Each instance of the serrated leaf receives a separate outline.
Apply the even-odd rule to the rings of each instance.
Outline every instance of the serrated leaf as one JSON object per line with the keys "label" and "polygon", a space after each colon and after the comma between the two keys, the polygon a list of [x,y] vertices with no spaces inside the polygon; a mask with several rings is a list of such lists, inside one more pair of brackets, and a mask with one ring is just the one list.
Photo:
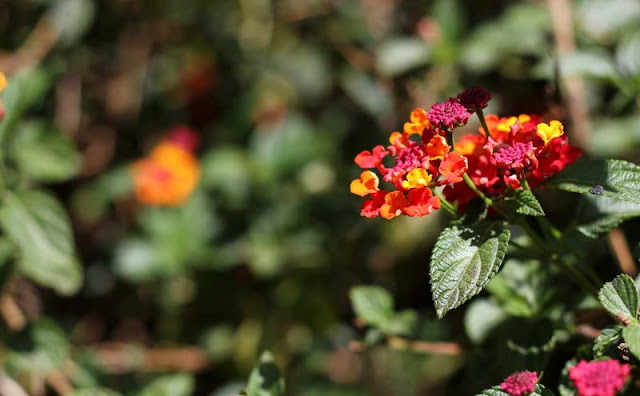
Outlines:
{"label": "serrated leaf", "polygon": [[600,290],[598,294],[598,298],[605,309],[615,316],[623,315],[629,319],[635,319],[637,314],[638,306],[638,293],[632,278],[624,274],[616,276],[613,281],[605,283]]}
{"label": "serrated leaf", "polygon": [[192,395],[195,387],[195,381],[192,375],[184,373],[165,375],[155,379],[142,390],[138,394],[138,396],[188,396]]}
{"label": "serrated leaf", "polygon": [[72,232],[66,212],[56,199],[50,195],[41,191],[29,190],[14,193],[7,192],[0,207],[0,222],[8,238],[19,247],[18,270],[24,275],[44,286],[50,287],[60,294],[67,295],[75,293],[80,287],[82,283],[82,269],[76,258]]}
{"label": "serrated leaf", "polygon": [[271,353],[267,351],[265,351],[260,358],[259,363],[251,373],[246,391],[248,396],[277,396],[284,395],[285,389],[285,385],[284,380],[281,376],[278,368]]}
{"label": "serrated leaf", "polygon": [[78,172],[81,164],[81,157],[67,138],[42,121],[22,123],[11,143],[9,155],[21,172],[33,180],[47,182],[63,181],[72,177]]}
{"label": "serrated leaf", "polygon": [[623,328],[623,337],[630,350],[635,356],[636,358],[640,358],[640,325],[636,320],[629,325]]}
{"label": "serrated leaf", "polygon": [[392,296],[383,288],[376,286],[356,286],[351,289],[349,295],[354,311],[359,318],[369,325],[382,328],[385,327],[394,314],[394,304]]}
{"label": "serrated leaf", "polygon": [[547,187],[584,194],[593,194],[594,186],[603,186],[603,191],[599,195],[629,202],[640,204],[640,167],[630,162],[619,160],[590,159],[580,161],[570,165],[547,182]]}
{"label": "serrated leaf", "polygon": [[513,196],[505,198],[505,203],[510,207],[520,214],[531,216],[544,216],[545,214],[540,204],[532,192],[528,190],[515,190]]}
{"label": "serrated leaf", "polygon": [[[493,388],[485,390],[481,393],[475,396],[510,396],[510,394],[502,391],[499,386],[494,386]],[[537,384],[533,392],[528,394],[527,396],[553,396],[555,394],[541,384]]]}
{"label": "serrated leaf", "polygon": [[507,250],[510,233],[507,229],[501,229],[497,223],[481,223],[472,227],[467,227],[455,224],[445,229],[440,235],[433,249],[431,260],[430,270],[432,293],[437,314],[441,318],[449,311],[456,308],[481,291],[487,283],[497,272],[503,260]]}
{"label": "serrated leaf", "polygon": [[621,326],[617,325],[612,327],[608,327],[602,330],[601,334],[594,340],[593,348],[592,348],[595,359],[606,354],[607,350],[613,345],[621,341],[622,337],[621,331]]}
{"label": "serrated leaf", "polygon": [[640,216],[640,204],[630,202],[620,201],[616,199],[606,197],[590,196],[585,196],[580,200],[576,215],[576,229],[589,238],[596,238],[608,232],[619,225],[623,222],[632,218]]}

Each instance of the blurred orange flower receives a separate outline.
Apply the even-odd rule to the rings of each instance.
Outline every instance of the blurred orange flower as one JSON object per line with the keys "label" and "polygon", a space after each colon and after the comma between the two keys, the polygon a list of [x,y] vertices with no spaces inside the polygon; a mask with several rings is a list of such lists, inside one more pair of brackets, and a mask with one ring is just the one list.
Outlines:
{"label": "blurred orange flower", "polygon": [[[185,202],[197,186],[200,176],[200,166],[196,157],[190,149],[196,147],[183,145],[183,141],[174,141],[175,134],[170,131],[167,138],[155,147],[147,157],[137,161],[132,165],[131,170],[137,200],[144,204],[160,206],[177,206]],[[184,137],[184,126],[182,132],[181,137]],[[188,130],[196,137],[195,132]]]}
{"label": "blurred orange flower", "polygon": [[[1,72],[0,73],[0,93],[2,93],[8,84],[8,81],[5,75]],[[1,99],[0,102],[0,122],[4,117],[4,113],[5,113],[3,105]]]}

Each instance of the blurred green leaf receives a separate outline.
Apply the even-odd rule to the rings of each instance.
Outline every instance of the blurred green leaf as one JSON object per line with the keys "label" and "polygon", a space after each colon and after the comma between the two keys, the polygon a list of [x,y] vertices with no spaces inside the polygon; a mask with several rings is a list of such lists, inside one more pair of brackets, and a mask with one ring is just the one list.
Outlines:
{"label": "blurred green leaf", "polygon": [[615,77],[617,72],[614,63],[609,54],[605,52],[583,51],[576,51],[576,52],[564,54],[559,60],[560,72],[562,76],[566,78],[575,77],[582,77],[592,79],[599,79],[608,81],[612,81]]}
{"label": "blurred green leaf", "polygon": [[54,371],[61,370],[70,358],[70,345],[63,330],[52,320],[47,318],[41,318],[11,338],[8,345],[8,351],[6,363],[10,371],[15,371],[22,374],[41,375]]}
{"label": "blurred green leaf", "polygon": [[547,42],[547,34],[552,31],[551,19],[547,7],[541,4],[523,2],[511,5],[498,19],[486,22],[474,30],[467,38],[459,55],[459,59],[466,68],[476,73],[481,73],[500,66],[505,67],[513,60],[513,55],[531,55],[542,56],[546,54]]}
{"label": "blurred green leaf", "polygon": [[393,103],[392,97],[389,91],[383,85],[364,73],[355,69],[347,68],[340,73],[339,80],[342,87],[346,93],[354,102],[371,116],[376,119],[380,119],[390,115]]}
{"label": "blurred green leaf", "polygon": [[384,327],[394,314],[394,303],[391,294],[383,288],[376,286],[357,286],[350,289],[349,295],[354,311],[359,318],[369,325],[380,328]]}
{"label": "blurred green leaf", "polygon": [[507,318],[505,312],[493,301],[486,299],[478,299],[471,302],[465,313],[464,324],[467,335],[474,344],[480,344],[489,336],[496,326],[497,326]]}
{"label": "blurred green leaf", "polygon": [[615,57],[617,65],[622,74],[627,77],[636,84],[636,89],[640,89],[640,29],[623,37],[620,41],[616,50]]}
{"label": "blurred green leaf", "polygon": [[598,297],[602,305],[614,316],[623,316],[630,320],[635,320],[637,315],[638,307],[638,293],[633,279],[627,275],[622,274],[615,277],[613,281],[604,284],[598,293]]}
{"label": "blurred green leaf", "polygon": [[204,188],[216,192],[220,192],[225,203],[235,208],[243,208],[249,197],[252,181],[252,176],[250,168],[250,161],[245,151],[239,148],[231,147],[216,147],[206,152],[201,160],[202,172],[201,182]]}
{"label": "blurred green leaf", "polygon": [[433,298],[437,314],[441,318],[449,311],[456,308],[481,291],[488,282],[497,272],[505,256],[509,240],[510,232],[505,229],[500,229],[497,224],[481,223],[472,227],[453,225],[444,230],[440,235],[432,251],[430,266],[430,272]]}
{"label": "blurred green leaf", "polygon": [[265,351],[260,358],[259,362],[250,375],[247,387],[247,396],[280,396],[285,394],[285,385],[284,380],[280,375],[279,369],[275,363],[273,357],[270,352]]}
{"label": "blurred green leaf", "polygon": [[201,336],[201,343],[211,357],[213,361],[220,361],[226,359],[231,354],[234,343],[234,332],[232,327],[227,324],[220,324],[209,329]]}
{"label": "blurred green leaf", "polygon": [[76,259],[72,231],[65,210],[54,197],[42,191],[28,190],[14,193],[10,191],[6,193],[0,208],[0,221],[9,239],[18,246],[19,250],[18,270],[24,275],[44,286],[50,287],[60,294],[67,295],[73,294],[82,286],[82,268]]}
{"label": "blurred green leaf", "polygon": [[9,156],[16,164],[19,170],[28,177],[36,181],[47,182],[57,182],[66,180],[77,174],[81,165],[81,157],[67,138],[54,129],[44,121],[31,121],[20,125],[14,138],[11,142]]}
{"label": "blurred green leaf", "polygon": [[95,6],[93,0],[52,0],[52,4],[49,13],[50,20],[58,31],[60,41],[66,46],[70,46],[77,43],[90,28],[93,22],[95,11]]}
{"label": "blurred green leaf", "polygon": [[36,68],[34,69],[26,70],[11,76],[6,90],[2,94],[2,99],[5,110],[5,117],[0,123],[0,137],[5,138],[7,133],[14,124],[27,109],[42,100],[49,89],[51,84],[51,75],[42,68]]}
{"label": "blurred green leaf", "polygon": [[591,238],[597,238],[605,234],[625,221],[632,218],[640,216],[640,204],[630,202],[620,201],[612,198],[595,196],[583,196],[579,202],[575,220],[575,225],[578,230],[585,235]]}
{"label": "blurred green leaf", "polygon": [[426,65],[430,59],[430,51],[429,47],[424,41],[414,38],[392,38],[380,44],[376,52],[376,68],[384,76],[392,77],[400,75],[415,68]]}
{"label": "blurred green leaf", "polygon": [[635,0],[585,0],[577,3],[576,16],[577,22],[581,29],[593,37],[606,41],[612,39],[614,35],[626,26],[637,26],[637,23],[640,18],[640,4]]}
{"label": "blurred green leaf", "polygon": [[117,392],[104,388],[91,387],[93,388],[86,388],[77,390],[68,395],[70,396],[120,396],[121,394]]}
{"label": "blurred green leaf", "polygon": [[590,154],[597,156],[617,156],[626,154],[633,150],[640,142],[640,116],[636,115],[632,115],[627,117],[603,118],[597,118],[593,120],[592,132],[587,147]]}
{"label": "blurred green leaf", "polygon": [[276,124],[261,125],[254,133],[250,146],[250,157],[255,167],[255,171],[261,181],[266,184],[273,183],[284,177],[288,177],[298,172],[301,166],[321,157],[329,150],[327,135],[316,129],[309,119],[300,114],[290,113],[284,120]]}
{"label": "blurred green leaf", "polygon": [[195,388],[195,382],[193,376],[187,373],[178,373],[176,374],[171,374],[162,376],[153,380],[138,393],[137,396],[192,396]]}

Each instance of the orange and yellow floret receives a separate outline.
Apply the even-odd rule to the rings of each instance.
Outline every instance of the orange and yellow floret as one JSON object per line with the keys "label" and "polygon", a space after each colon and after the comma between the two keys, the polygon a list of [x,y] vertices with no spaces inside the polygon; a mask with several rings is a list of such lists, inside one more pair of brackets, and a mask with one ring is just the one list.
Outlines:
{"label": "orange and yellow floret", "polygon": [[[434,126],[429,121],[430,114],[422,109],[415,109],[410,116],[410,121],[405,123],[402,132],[393,132],[389,139],[390,145],[386,147],[379,145],[368,151],[363,151],[355,157],[355,161],[363,170],[359,178],[352,181],[350,188],[352,193],[367,198],[361,206],[361,215],[367,217],[380,217],[391,219],[401,215],[412,216],[424,216],[439,208],[441,204],[440,199],[434,193],[435,188],[441,189],[442,196],[461,209],[477,195],[462,179],[466,172],[477,189],[492,197],[499,197],[521,187],[523,177],[533,188],[580,157],[580,150],[570,146],[561,123],[555,120],[546,125],[538,116],[525,114],[514,117],[499,117],[491,114],[485,117],[490,136],[480,127],[478,134],[469,134],[458,138],[453,148],[447,142],[447,134],[451,134],[451,123]],[[390,187],[386,189],[381,188],[381,181]],[[461,114],[460,109],[456,108],[457,115]]]}
{"label": "orange and yellow floret", "polygon": [[148,156],[137,161],[131,166],[136,199],[142,203],[155,206],[177,206],[185,202],[190,196],[196,187],[200,177],[200,165],[193,152],[197,144],[197,135],[186,127],[179,127],[170,132],[164,140],[154,147]]}

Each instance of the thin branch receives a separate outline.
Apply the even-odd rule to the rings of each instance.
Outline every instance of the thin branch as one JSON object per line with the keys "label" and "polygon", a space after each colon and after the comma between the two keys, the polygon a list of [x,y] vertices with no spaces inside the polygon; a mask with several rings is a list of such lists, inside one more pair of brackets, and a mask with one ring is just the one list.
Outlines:
{"label": "thin branch", "polygon": [[631,252],[631,250],[623,232],[619,229],[613,229],[608,235],[608,244],[622,272],[634,278],[638,275],[638,268]]}
{"label": "thin branch", "polygon": [[210,368],[212,363],[207,353],[198,347],[189,346],[169,347],[161,347],[142,349],[127,343],[107,342],[92,347],[96,350],[99,365],[107,372],[114,374],[126,373],[139,370],[147,372],[170,371],[178,371],[199,372]]}
{"label": "thin branch", "polygon": [[[451,342],[431,342],[411,340],[409,339],[396,336],[389,336],[387,339],[387,346],[392,349],[397,350],[406,350],[424,354],[428,354],[448,356],[457,356],[463,354],[463,349],[460,344]],[[350,350],[357,352],[364,352],[368,349],[366,345],[357,341],[352,341],[349,346]]]}
{"label": "thin branch", "polygon": [[[563,80],[566,91],[565,100],[572,123],[572,138],[575,145],[582,147],[586,147],[588,140],[588,129],[589,129],[586,105],[584,100],[585,96],[585,90],[583,81],[578,77],[573,76]],[[556,45],[556,58],[564,54],[576,51],[576,46],[573,28],[573,18],[570,0],[547,0],[547,5],[551,14]]]}

